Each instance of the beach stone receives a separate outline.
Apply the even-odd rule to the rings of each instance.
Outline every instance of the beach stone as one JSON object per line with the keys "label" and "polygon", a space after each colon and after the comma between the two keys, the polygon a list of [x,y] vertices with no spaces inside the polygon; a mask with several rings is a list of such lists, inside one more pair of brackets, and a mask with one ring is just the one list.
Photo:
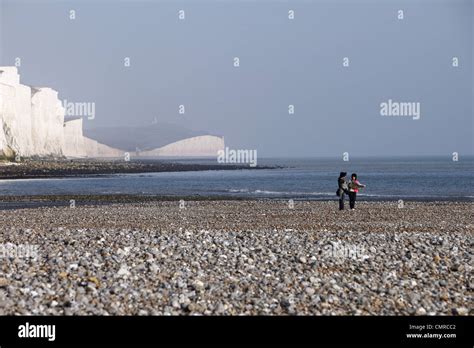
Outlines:
{"label": "beach stone", "polygon": [[117,273],[117,275],[122,277],[126,277],[130,276],[131,273],[130,272],[128,269],[127,265],[123,264],[120,267],[120,268]]}
{"label": "beach stone", "polygon": [[461,316],[465,316],[469,315],[469,309],[465,307],[458,307],[460,308],[456,308],[456,311],[455,309],[456,314]]}
{"label": "beach stone", "polygon": [[427,312],[426,311],[423,307],[421,307],[416,310],[416,315],[420,315],[421,316],[426,315]]}
{"label": "beach stone", "polygon": [[203,281],[197,280],[193,282],[193,285],[196,290],[203,290],[205,286],[206,285],[202,282]]}
{"label": "beach stone", "polygon": [[[300,202],[298,209],[281,211],[279,203],[269,201],[186,201],[186,211],[179,210],[175,201],[131,202],[125,203],[77,205],[75,209],[62,206],[0,211],[3,223],[0,238],[15,244],[28,243],[41,245],[41,256],[35,261],[28,259],[11,259],[2,264],[0,278],[8,279],[8,284],[0,288],[1,314],[53,315],[315,315],[469,315],[472,286],[469,266],[472,262],[471,219],[472,204],[463,202],[410,202],[410,208],[393,210],[390,202],[358,202],[358,214],[342,216],[334,209],[334,202]],[[351,250],[362,245],[367,252],[372,246],[376,252],[367,259],[339,253],[337,248]],[[60,226],[53,226],[51,221],[61,221]],[[454,264],[459,266],[457,271],[450,271]],[[406,252],[411,252],[411,259],[405,258]],[[437,243],[440,235],[444,243]]]}
{"label": "beach stone", "polygon": [[4,278],[0,278],[0,288],[1,288],[5,287],[9,285],[9,283],[8,279]]}

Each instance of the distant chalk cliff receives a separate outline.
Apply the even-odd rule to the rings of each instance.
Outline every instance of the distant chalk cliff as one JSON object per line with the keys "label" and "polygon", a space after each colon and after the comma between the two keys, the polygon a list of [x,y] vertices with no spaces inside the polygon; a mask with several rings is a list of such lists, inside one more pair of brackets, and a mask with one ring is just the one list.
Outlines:
{"label": "distant chalk cliff", "polygon": [[[127,151],[134,155],[155,157],[174,156],[216,157],[219,150],[225,149],[224,138],[218,136],[197,134],[170,127],[157,126],[156,132],[152,127],[146,135],[141,130],[127,129],[107,129],[103,131],[90,131],[92,137],[83,135],[83,118],[65,119],[65,110],[58,96],[58,92],[50,88],[44,87],[32,87],[21,84],[19,75],[16,67],[0,67],[0,157],[10,159],[28,157],[87,158],[114,158],[123,157]],[[132,148],[136,144],[135,149],[139,149],[135,155]],[[122,144],[124,140],[128,141]]]}

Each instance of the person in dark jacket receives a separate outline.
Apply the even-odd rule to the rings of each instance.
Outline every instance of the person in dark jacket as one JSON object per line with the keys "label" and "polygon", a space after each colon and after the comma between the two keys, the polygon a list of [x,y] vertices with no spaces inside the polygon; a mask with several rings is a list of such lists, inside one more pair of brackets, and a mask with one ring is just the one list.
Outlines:
{"label": "person in dark jacket", "polygon": [[365,186],[358,181],[356,172],[351,175],[351,180],[349,184],[348,183],[349,190],[349,194],[348,192],[349,197],[350,209],[355,209],[355,203],[357,194],[360,188],[364,188]]}
{"label": "person in dark jacket", "polygon": [[338,186],[337,195],[339,198],[339,210],[344,210],[344,202],[345,194],[349,194],[348,188],[348,184],[345,179],[347,174],[346,172],[340,172],[340,174],[338,180]]}

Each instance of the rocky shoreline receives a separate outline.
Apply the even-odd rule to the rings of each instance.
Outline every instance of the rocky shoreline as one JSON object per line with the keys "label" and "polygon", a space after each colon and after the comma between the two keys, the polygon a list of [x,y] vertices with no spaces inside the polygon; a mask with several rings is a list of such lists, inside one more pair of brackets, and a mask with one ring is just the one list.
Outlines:
{"label": "rocky shoreline", "polygon": [[[183,201],[136,202],[127,204],[93,205],[70,207],[45,207],[30,209],[0,211],[2,226],[0,233],[3,249],[0,271],[0,315],[37,314],[52,315],[377,315],[472,315],[473,203],[411,202],[401,208],[394,202],[360,202],[356,211],[336,211],[337,202],[297,201],[292,209],[286,201]],[[23,246],[35,247],[35,255],[16,257],[5,255],[7,245],[11,248]]]}
{"label": "rocky shoreline", "polygon": [[81,159],[73,160],[63,160],[53,159],[51,160],[27,160],[20,162],[4,162],[0,163],[0,179],[53,178],[91,176],[118,174],[164,172],[199,171],[210,170],[231,170],[250,169],[254,170],[263,169],[272,169],[275,167],[261,166],[253,167],[242,165],[220,164],[214,164],[175,163],[168,161],[146,160],[133,160],[129,161],[119,160],[85,160]]}

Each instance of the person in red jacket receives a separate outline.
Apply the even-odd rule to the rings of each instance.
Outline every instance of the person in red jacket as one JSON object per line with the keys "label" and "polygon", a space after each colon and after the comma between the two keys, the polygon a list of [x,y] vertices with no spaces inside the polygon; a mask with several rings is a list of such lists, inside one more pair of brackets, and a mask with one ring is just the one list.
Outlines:
{"label": "person in red jacket", "polygon": [[360,188],[363,188],[367,186],[365,185],[364,185],[359,182],[357,178],[357,174],[353,173],[351,176],[351,180],[348,186],[349,186],[349,199],[350,209],[355,209],[355,203],[357,194]]}

